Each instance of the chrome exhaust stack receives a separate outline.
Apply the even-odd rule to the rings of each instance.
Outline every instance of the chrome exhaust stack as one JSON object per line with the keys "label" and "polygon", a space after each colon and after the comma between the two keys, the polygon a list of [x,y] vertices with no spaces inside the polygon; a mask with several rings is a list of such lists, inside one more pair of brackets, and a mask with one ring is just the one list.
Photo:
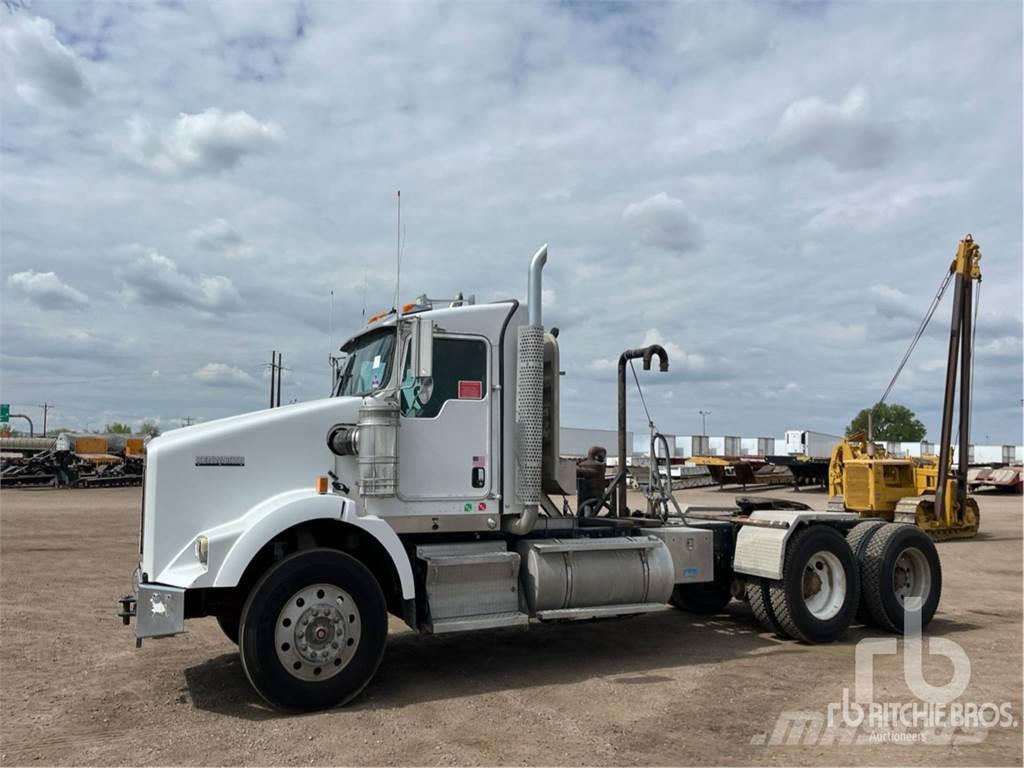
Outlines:
{"label": "chrome exhaust stack", "polygon": [[543,444],[543,405],[544,329],[542,323],[542,271],[547,261],[548,247],[546,243],[535,254],[531,260],[528,279],[528,324],[519,328],[517,342],[516,395],[515,408],[515,440],[517,463],[515,499],[524,506],[523,514],[506,524],[506,531],[518,535],[526,535],[532,530],[538,517],[541,500]]}

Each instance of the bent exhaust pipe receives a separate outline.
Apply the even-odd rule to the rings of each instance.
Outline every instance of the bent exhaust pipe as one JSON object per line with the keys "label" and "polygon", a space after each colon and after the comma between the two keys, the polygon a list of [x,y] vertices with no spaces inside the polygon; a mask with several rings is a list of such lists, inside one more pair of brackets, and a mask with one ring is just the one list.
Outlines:
{"label": "bent exhaust pipe", "polygon": [[528,280],[528,321],[530,326],[543,328],[542,321],[542,271],[546,263],[548,254],[548,245],[544,243],[531,259]]}
{"label": "bent exhaust pipe", "polygon": [[669,368],[668,354],[661,345],[654,344],[647,347],[629,350],[622,353],[618,362],[618,458],[616,515],[625,516],[627,512],[627,490],[625,481],[626,465],[626,424],[626,367],[628,360],[642,358],[644,370],[650,370],[653,357],[659,357],[659,370],[666,373]]}

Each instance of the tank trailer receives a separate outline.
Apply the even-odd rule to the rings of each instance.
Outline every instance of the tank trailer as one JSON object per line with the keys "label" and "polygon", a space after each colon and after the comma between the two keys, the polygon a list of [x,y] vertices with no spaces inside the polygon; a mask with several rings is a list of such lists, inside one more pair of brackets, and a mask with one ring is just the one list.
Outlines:
{"label": "tank trailer", "polygon": [[659,345],[624,352],[619,361],[618,466],[612,481],[604,480],[605,451],[597,447],[580,465],[559,455],[559,339],[542,325],[541,280],[548,253],[544,245],[529,262],[528,303],[420,300],[377,317],[344,344],[330,397],[176,429],[147,443],[139,552],[133,593],[121,598],[119,616],[134,625],[136,641],[180,634],[189,619],[212,616],[239,649],[242,666],[255,691],[274,707],[291,711],[323,709],[349,702],[371,681],[384,655],[390,614],[422,633],[440,634],[550,622],[633,616],[672,608],[699,613],[720,612],[731,599],[747,600],[767,630],[809,644],[839,639],[857,614],[881,629],[899,633],[912,612],[924,627],[937,609],[942,575],[934,544],[914,526],[860,520],[856,513],[821,512],[783,500],[739,498],[735,507],[680,507],[660,470],[668,444],[652,427],[648,495],[642,509],[629,509],[626,491],[626,368],[635,359],[666,372],[671,361]]}

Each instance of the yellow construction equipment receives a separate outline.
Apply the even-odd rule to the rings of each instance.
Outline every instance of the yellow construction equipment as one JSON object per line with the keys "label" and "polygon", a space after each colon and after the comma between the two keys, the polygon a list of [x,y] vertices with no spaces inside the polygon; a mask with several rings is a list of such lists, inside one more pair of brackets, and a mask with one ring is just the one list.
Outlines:
{"label": "yellow construction equipment", "polygon": [[965,495],[965,500],[959,501],[959,484],[957,479],[947,478],[943,515],[935,516],[934,509],[940,457],[934,455],[908,458],[890,456],[881,446],[874,445],[874,456],[869,454],[866,432],[859,432],[844,439],[833,448],[829,469],[829,494],[837,501],[841,499],[843,509],[857,512],[866,518],[877,517],[892,522],[903,522],[917,524],[936,540],[971,537],[977,533],[980,517],[977,501]]}
{"label": "yellow construction equipment", "polygon": [[[872,439],[870,411],[867,432],[850,435],[833,448],[829,469],[829,491],[835,505],[860,513],[864,517],[878,517],[893,522],[914,523],[936,540],[974,537],[979,529],[980,512],[976,501],[968,496],[967,477],[969,446],[973,332],[974,282],[981,283],[980,248],[969,234],[960,243],[954,260],[918,330],[879,404],[885,400],[927,326],[950,282],[954,283],[954,297],[944,396],[939,455],[916,458],[891,457]],[[951,473],[953,412],[955,403],[958,407],[959,452],[955,476]],[[958,402],[956,397],[958,369],[960,389]]]}

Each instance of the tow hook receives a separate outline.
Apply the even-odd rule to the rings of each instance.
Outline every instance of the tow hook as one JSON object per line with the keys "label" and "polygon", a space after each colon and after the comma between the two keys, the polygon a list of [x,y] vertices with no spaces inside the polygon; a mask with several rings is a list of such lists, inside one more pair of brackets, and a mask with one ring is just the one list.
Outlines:
{"label": "tow hook", "polygon": [[132,618],[137,615],[137,600],[135,595],[124,595],[119,601],[121,608],[118,614],[122,619],[124,625],[129,625]]}

